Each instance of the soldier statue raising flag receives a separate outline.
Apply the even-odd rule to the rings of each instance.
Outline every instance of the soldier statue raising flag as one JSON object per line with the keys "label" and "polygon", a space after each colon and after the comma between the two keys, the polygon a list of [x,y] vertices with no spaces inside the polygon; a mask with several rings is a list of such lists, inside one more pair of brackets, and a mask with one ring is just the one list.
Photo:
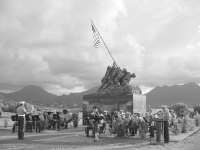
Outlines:
{"label": "soldier statue raising flag", "polygon": [[102,78],[101,83],[102,83],[99,88],[96,94],[128,94],[137,93],[141,94],[141,90],[137,85],[136,87],[129,85],[131,78],[135,78],[137,76],[133,73],[131,73],[126,70],[126,68],[125,67],[122,71],[117,65],[116,62],[110,52],[108,48],[100,34],[91,19],[92,27],[92,29],[94,36],[93,35],[94,41],[94,47],[98,48],[98,47],[100,43],[100,38],[104,44],[110,55],[113,60],[113,64],[111,68],[111,66],[108,66],[104,77]]}

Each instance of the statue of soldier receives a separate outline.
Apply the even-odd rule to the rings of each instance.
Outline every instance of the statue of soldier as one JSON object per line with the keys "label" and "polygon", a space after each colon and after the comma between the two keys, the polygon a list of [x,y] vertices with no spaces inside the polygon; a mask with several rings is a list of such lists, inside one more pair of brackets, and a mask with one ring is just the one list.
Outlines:
{"label": "statue of soldier", "polygon": [[116,85],[120,85],[120,82],[122,78],[126,75],[127,71],[124,67],[123,71],[121,70],[119,71],[114,79],[115,86]]}
{"label": "statue of soldier", "polygon": [[104,90],[110,86],[110,85],[114,85],[114,79],[118,73],[121,69],[119,68],[115,68],[115,69],[110,76],[110,77],[105,87],[104,86],[102,90]]}
{"label": "statue of soldier", "polygon": [[107,70],[104,77],[102,78],[101,83],[102,83],[98,90],[99,91],[103,88],[105,84],[107,84],[110,76],[116,68],[116,64],[117,63],[113,62],[113,66],[112,67],[108,66],[107,69]]}
{"label": "statue of soldier", "polygon": [[127,74],[122,78],[122,85],[126,85],[129,84],[129,83],[131,79],[131,78],[135,78],[137,76],[133,73],[132,75],[130,72],[125,73]]}

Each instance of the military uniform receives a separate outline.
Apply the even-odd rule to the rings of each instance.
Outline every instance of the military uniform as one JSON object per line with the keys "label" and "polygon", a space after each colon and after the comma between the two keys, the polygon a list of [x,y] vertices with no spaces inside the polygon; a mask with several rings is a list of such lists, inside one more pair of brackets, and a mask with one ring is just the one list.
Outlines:
{"label": "military uniform", "polygon": [[71,114],[69,112],[65,114],[65,124],[66,122],[65,128],[68,129],[68,123],[72,122],[71,121]]}
{"label": "military uniform", "polygon": [[20,106],[17,108],[18,120],[18,139],[24,139],[24,132],[25,124],[25,120],[26,108],[25,110],[24,106]]}
{"label": "military uniform", "polygon": [[164,122],[163,120],[164,124],[164,143],[169,143],[169,134],[168,127],[169,121],[171,117],[170,113],[168,111],[166,107],[164,112],[163,110],[163,118]]}

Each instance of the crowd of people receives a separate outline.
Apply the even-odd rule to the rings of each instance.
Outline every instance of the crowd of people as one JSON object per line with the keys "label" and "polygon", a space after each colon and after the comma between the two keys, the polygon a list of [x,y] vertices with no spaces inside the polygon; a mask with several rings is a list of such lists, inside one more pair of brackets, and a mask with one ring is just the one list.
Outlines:
{"label": "crowd of people", "polygon": [[[89,136],[89,129],[93,130],[94,137],[95,137],[94,141],[98,141],[99,134],[102,132],[105,132],[105,130],[109,130],[110,134],[114,133],[118,136],[125,136],[129,137],[130,136],[134,136],[137,134],[141,136],[141,138],[145,138],[146,136],[147,131],[151,134],[148,136],[154,137],[154,133],[156,129],[156,122],[151,120],[153,119],[151,118],[155,118],[163,120],[161,129],[164,134],[165,142],[166,143],[170,142],[169,141],[169,133],[168,129],[173,123],[176,118],[176,115],[173,110],[169,110],[166,106],[162,106],[162,110],[158,111],[157,113],[153,114],[150,108],[151,107],[148,107],[146,113],[142,114],[139,112],[131,114],[130,112],[119,111],[115,111],[113,114],[108,114],[107,111],[99,111],[95,105],[93,109],[88,117],[87,116],[88,122],[86,128],[86,136]],[[107,124],[109,125],[109,129],[106,128]]]}
{"label": "crowd of people", "polygon": [[53,130],[68,129],[68,124],[71,123],[72,123],[74,127],[78,127],[78,113],[76,112],[72,112],[67,110],[59,111],[47,111],[31,112],[27,113],[23,102],[22,102],[18,104],[20,105],[19,106],[16,111],[17,112],[16,115],[12,116],[11,116],[13,121],[14,119],[15,123],[13,124],[12,133],[16,132],[15,131],[17,125],[18,127],[18,131],[19,139],[23,139],[24,137],[24,131],[27,132],[32,132],[34,131],[39,132],[52,129]]}

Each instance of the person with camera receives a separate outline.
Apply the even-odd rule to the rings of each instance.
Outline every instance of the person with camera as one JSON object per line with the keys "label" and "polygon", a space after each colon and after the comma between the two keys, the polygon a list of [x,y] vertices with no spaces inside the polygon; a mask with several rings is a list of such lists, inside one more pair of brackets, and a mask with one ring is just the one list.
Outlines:
{"label": "person with camera", "polygon": [[20,101],[19,106],[16,111],[17,111],[18,119],[18,139],[24,139],[24,135],[25,123],[25,118],[26,112],[25,105],[24,107],[25,102],[21,102]]}

